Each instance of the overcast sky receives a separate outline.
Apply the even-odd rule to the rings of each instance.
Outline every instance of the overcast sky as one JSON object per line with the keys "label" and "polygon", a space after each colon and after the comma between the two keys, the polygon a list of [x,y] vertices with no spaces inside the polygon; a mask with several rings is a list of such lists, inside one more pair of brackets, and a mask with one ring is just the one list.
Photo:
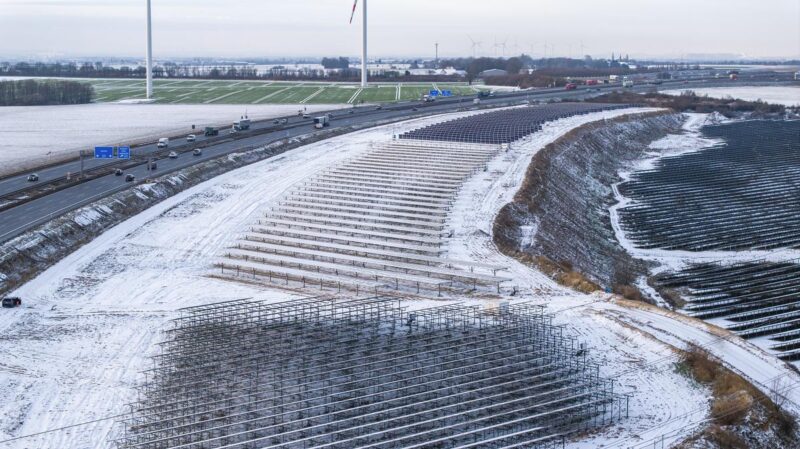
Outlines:
{"label": "overcast sky", "polygon": [[[639,56],[681,57],[692,54],[733,54],[754,57],[800,57],[800,0],[369,0],[370,57],[433,56],[435,42],[439,42],[442,56],[470,55],[473,49],[468,35],[482,43],[476,54],[490,56],[503,54],[496,42],[506,41],[506,54],[530,53],[542,55],[547,41],[548,54],[609,56],[612,51]],[[353,25],[347,24],[353,0],[153,0],[154,48],[155,58],[204,56],[209,57],[356,56],[360,51],[360,7]],[[145,0],[0,0],[0,56],[32,57],[115,56],[144,57]]]}

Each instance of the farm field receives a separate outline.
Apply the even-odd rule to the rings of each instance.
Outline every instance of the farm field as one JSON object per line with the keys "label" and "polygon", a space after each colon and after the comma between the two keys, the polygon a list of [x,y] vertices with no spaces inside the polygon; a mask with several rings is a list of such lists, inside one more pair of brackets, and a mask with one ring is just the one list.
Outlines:
{"label": "farm field", "polygon": [[[339,83],[250,81],[201,80],[154,80],[155,102],[165,104],[355,104],[415,100],[432,90],[449,90],[454,95],[473,95],[483,86],[471,86],[465,83],[446,84],[428,83],[394,83],[374,84],[362,90],[357,84]],[[94,87],[96,95],[95,101],[100,103],[145,100],[145,80],[121,79],[86,79]]]}

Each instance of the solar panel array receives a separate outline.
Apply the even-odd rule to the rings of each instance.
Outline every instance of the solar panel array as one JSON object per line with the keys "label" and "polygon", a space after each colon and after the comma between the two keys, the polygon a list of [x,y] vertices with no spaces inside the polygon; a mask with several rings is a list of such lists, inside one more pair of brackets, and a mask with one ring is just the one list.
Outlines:
{"label": "solar panel array", "polygon": [[455,304],[408,312],[396,298],[378,297],[355,299],[316,297],[271,304],[249,300],[237,300],[185,310],[166,332],[167,338],[139,390],[139,399],[124,418],[125,435],[116,443],[122,449],[297,448],[359,449],[439,448],[560,448],[568,440],[626,415],[627,398],[614,393],[613,381],[603,378],[581,344],[553,324],[540,306],[513,303],[493,310]]}
{"label": "solar panel array", "polygon": [[683,271],[657,277],[655,282],[662,287],[679,291],[687,302],[683,309],[690,315],[705,319],[721,318],[725,320],[725,327],[745,338],[764,337],[770,341],[769,348],[777,352],[780,358],[790,361],[800,361],[800,264],[785,262],[779,263],[764,262],[729,265],[709,264],[695,265]]}
{"label": "solar panel array", "polygon": [[695,251],[800,248],[800,121],[771,121],[760,120],[705,127],[704,135],[725,140],[725,144],[698,152],[662,158],[652,170],[634,173],[629,181],[618,186],[620,193],[633,200],[634,204],[619,210],[621,225],[627,237],[639,247]]}
{"label": "solar panel array", "polygon": [[488,112],[439,123],[411,131],[400,135],[400,139],[411,139],[491,144],[505,144],[513,142],[540,130],[546,122],[568,117],[602,111],[629,107],[629,105],[594,103],[556,103],[552,104]]}
{"label": "solar panel array", "polygon": [[452,203],[464,181],[483,168],[500,151],[499,146],[402,140],[373,144],[369,151],[312,175],[289,191],[283,198],[253,224],[216,263],[220,276],[292,289],[351,290],[357,294],[376,294],[380,289],[439,295],[444,291],[472,291],[482,287],[493,290],[509,279],[495,275],[503,268],[448,258],[441,247],[447,237],[447,220]]}

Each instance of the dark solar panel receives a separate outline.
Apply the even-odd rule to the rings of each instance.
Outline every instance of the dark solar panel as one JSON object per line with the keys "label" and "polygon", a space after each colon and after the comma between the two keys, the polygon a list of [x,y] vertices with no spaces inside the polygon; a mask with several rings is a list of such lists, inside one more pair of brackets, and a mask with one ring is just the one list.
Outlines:
{"label": "dark solar panel", "polygon": [[414,130],[401,135],[400,139],[411,139],[495,144],[509,143],[520,139],[541,129],[543,123],[576,115],[586,114],[599,111],[629,107],[629,105],[592,103],[560,103],[537,106],[493,111],[440,123]]}

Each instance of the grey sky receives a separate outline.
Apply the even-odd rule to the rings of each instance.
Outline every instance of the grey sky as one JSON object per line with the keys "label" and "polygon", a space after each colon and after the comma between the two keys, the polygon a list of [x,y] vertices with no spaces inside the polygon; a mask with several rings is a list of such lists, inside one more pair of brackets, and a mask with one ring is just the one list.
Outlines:
{"label": "grey sky", "polygon": [[[580,56],[582,44],[585,53],[605,57],[613,51],[634,55],[680,57],[687,54],[739,54],[755,57],[800,57],[800,0],[417,0],[370,0],[370,57],[425,56],[433,54],[434,42],[439,41],[442,56],[472,54],[468,34],[483,43],[477,54],[489,56],[502,53],[494,44],[506,40],[507,54],[526,52],[541,55],[547,40],[549,54]],[[347,24],[353,0],[153,0],[154,50],[156,58],[188,56],[250,57],[359,55],[360,11],[352,26]],[[138,56],[144,54],[144,0],[0,0],[0,55],[30,57],[61,56]]]}

